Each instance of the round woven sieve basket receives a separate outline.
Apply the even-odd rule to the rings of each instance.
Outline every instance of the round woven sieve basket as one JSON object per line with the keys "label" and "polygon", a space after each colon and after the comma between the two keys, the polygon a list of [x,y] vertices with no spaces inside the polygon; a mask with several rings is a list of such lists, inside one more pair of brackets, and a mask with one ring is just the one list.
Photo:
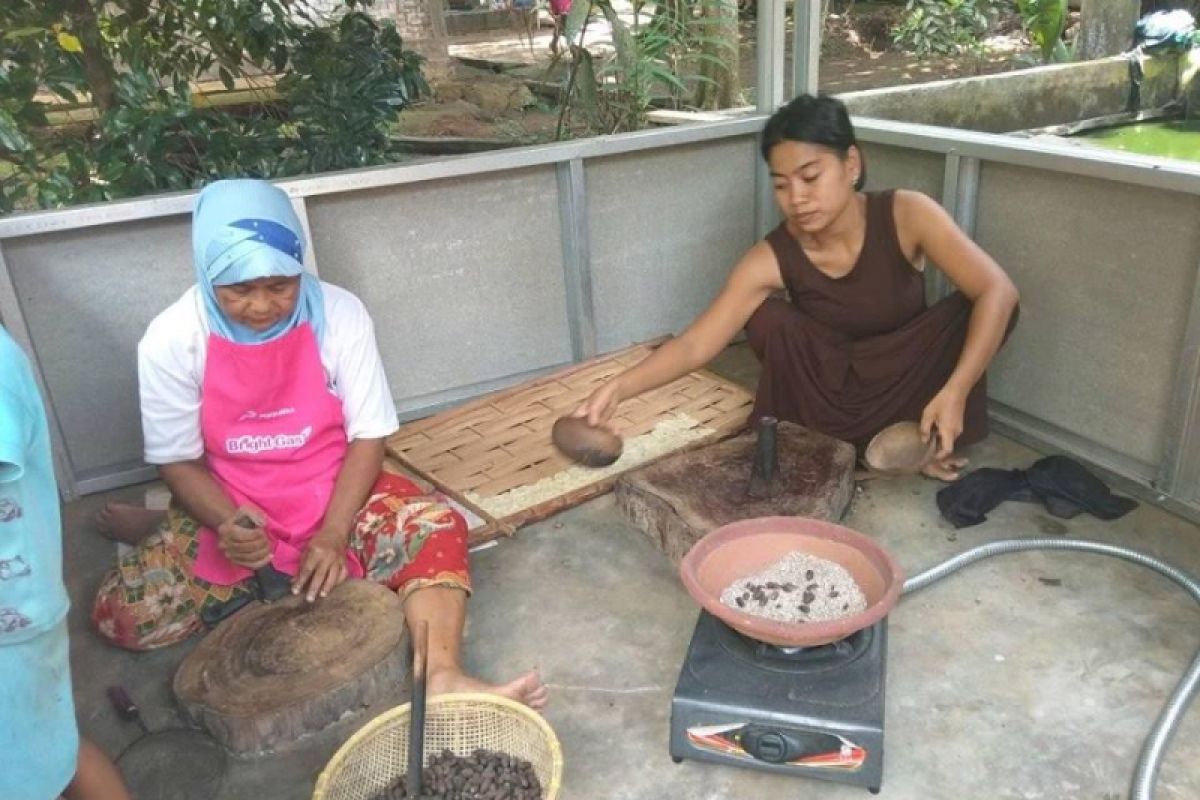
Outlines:
{"label": "round woven sieve basket", "polygon": [[[485,749],[514,756],[530,762],[542,786],[544,800],[555,800],[559,791],[563,763],[560,744],[554,732],[542,717],[524,705],[495,695],[478,693],[443,694],[427,700],[424,740],[425,760],[447,749],[460,756],[467,756],[477,749]],[[372,800],[407,771],[409,716],[410,705],[406,704],[387,711],[365,725],[338,749],[318,778],[312,800]]]}

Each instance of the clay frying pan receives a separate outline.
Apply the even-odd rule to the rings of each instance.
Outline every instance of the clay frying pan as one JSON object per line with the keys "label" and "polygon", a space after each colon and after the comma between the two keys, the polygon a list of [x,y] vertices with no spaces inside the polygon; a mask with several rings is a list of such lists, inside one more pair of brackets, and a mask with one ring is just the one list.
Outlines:
{"label": "clay frying pan", "polygon": [[138,800],[214,800],[222,788],[227,768],[227,756],[222,747],[213,739],[199,730],[179,728],[151,732],[145,723],[136,704],[122,687],[112,685],[107,691],[110,702],[122,720],[135,722],[143,732],[117,757],[117,764],[132,796]]}

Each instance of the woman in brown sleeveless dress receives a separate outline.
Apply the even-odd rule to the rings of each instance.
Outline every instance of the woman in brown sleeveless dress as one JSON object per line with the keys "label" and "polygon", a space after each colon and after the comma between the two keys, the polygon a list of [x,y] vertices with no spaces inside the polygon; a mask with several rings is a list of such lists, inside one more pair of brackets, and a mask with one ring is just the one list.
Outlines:
{"label": "woman in brown sleeveless dress", "polygon": [[[987,433],[985,370],[1006,336],[1017,307],[1018,291],[1003,270],[962,232],[936,202],[923,194],[902,190],[863,194],[865,167],[845,107],[834,98],[801,95],[769,118],[761,142],[784,221],[741,259],[713,304],[680,336],[667,342],[642,362],[603,385],[575,412],[595,424],[605,424],[620,401],[664,384],[710,361],[744,325],[751,345],[763,365],[753,418],[769,415],[848,441],[860,449],[883,427],[900,420],[918,420],[925,435],[938,437],[937,461],[925,470],[932,476],[953,481],[965,462],[952,456],[956,445],[976,442]],[[927,309],[921,270],[927,258],[937,264],[959,291]],[[785,289],[789,300],[770,296]]]}

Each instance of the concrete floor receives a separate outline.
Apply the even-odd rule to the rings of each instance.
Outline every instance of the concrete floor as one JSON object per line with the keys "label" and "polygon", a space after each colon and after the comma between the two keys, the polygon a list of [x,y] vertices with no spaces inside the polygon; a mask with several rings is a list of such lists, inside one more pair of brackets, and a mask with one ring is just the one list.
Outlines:
{"label": "concrete floor", "polygon": [[[890,617],[885,775],[881,798],[892,800],[991,798],[1114,800],[1125,797],[1142,739],[1200,642],[1200,610],[1175,586],[1145,570],[1106,558],[1062,553],[1031,553],[992,559],[902,602]],[[689,762],[675,766],[667,755],[670,698],[698,611],[669,565],[641,532],[624,521],[608,495],[521,531],[517,537],[473,555],[474,593],[466,646],[467,665],[484,679],[498,679],[536,665],[554,692],[546,716],[560,738],[566,763],[563,798],[869,798],[863,789]],[[880,540],[910,574],[978,543],[1007,537],[1070,536],[1132,546],[1200,575],[1200,528],[1145,505],[1122,520],[1106,524],[1085,515],[1069,521],[1054,519],[1036,505],[1005,503],[983,525],[956,532],[938,516],[933,497],[940,484],[914,478],[866,483],[858,493],[844,523]],[[119,682],[132,692],[152,730],[178,723],[168,687],[174,669],[191,645],[136,656],[107,647],[87,627],[89,599],[112,557],[113,545],[93,534],[89,519],[106,499],[140,499],[140,488],[85,498],[66,507],[67,574],[74,604],[70,617],[76,695],[82,730],[114,756],[136,737],[136,727],[120,721],[106,703],[104,687]],[[220,797],[224,800],[297,800],[310,796],[314,778],[338,744],[366,719],[361,718],[328,729],[293,754],[232,765]],[[1200,796],[1200,713],[1193,708],[1178,731],[1160,777],[1158,800],[1192,800]],[[1038,454],[995,435],[969,453],[975,466],[1026,467]],[[753,367],[736,350],[717,365],[735,380],[752,381]]]}

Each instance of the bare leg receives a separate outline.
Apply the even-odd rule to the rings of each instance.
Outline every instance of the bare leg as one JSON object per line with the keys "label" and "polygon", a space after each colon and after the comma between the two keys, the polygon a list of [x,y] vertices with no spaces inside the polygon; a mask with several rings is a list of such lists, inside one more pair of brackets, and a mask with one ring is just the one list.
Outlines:
{"label": "bare leg", "polygon": [[[553,29],[552,30],[552,39],[550,45],[551,52],[556,55],[562,50],[568,49],[564,34],[565,30],[566,14],[552,14]],[[560,39],[565,43],[560,46]]]}
{"label": "bare leg", "polygon": [[166,518],[166,511],[147,509],[136,505],[117,503],[108,503],[97,514],[95,518],[97,529],[104,537],[130,544],[137,544],[156,531],[158,527]]}
{"label": "bare leg", "polygon": [[133,800],[116,766],[99,748],[86,739],[81,738],[76,775],[63,793],[66,800]]}
{"label": "bare leg", "polygon": [[405,615],[411,631],[416,623],[424,620],[428,625],[428,658],[427,689],[430,696],[451,692],[483,692],[497,694],[526,704],[535,709],[544,708],[547,698],[547,691],[536,671],[531,670],[504,684],[489,684],[467,675],[463,672],[460,661],[462,636],[466,613],[467,597],[462,590],[450,587],[432,586],[413,591],[405,602]]}

